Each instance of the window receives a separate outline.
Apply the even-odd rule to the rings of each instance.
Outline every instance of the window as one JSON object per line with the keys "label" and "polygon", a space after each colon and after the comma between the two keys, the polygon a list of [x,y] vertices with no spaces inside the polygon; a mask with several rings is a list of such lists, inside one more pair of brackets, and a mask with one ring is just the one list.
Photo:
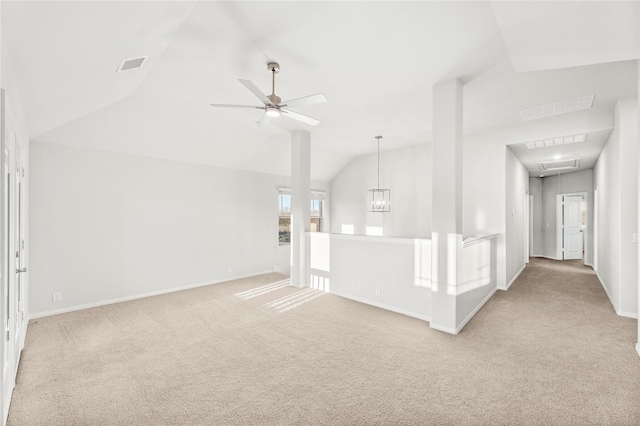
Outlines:
{"label": "window", "polygon": [[[288,188],[279,188],[278,198],[279,206],[279,245],[290,244],[291,232],[291,190]],[[310,232],[322,232],[323,226],[324,200],[325,196],[324,192],[312,191],[310,203]]]}
{"label": "window", "polygon": [[280,188],[279,193],[279,244],[290,244],[291,222],[291,196],[290,191],[286,191]]}

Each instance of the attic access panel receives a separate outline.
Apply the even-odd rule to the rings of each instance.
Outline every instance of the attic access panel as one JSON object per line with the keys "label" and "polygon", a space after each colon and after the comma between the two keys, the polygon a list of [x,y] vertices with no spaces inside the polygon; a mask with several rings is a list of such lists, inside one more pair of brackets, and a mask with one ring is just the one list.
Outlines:
{"label": "attic access panel", "polygon": [[556,160],[540,162],[538,164],[540,171],[550,171],[571,169],[575,169],[579,167],[580,163],[580,158],[575,158],[573,159],[568,159]]}

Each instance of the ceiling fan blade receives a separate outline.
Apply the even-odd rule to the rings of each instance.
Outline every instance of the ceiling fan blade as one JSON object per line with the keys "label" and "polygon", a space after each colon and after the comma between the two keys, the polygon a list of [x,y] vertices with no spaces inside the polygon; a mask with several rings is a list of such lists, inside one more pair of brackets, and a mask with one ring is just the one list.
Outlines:
{"label": "ceiling fan blade", "polygon": [[321,94],[317,94],[295,99],[284,102],[279,105],[289,107],[295,107],[315,104],[328,102],[328,100],[323,93],[319,93]]}
{"label": "ceiling fan blade", "polygon": [[280,109],[281,112],[284,113],[284,116],[303,122],[310,125],[315,126],[320,123],[320,121],[310,117],[291,111],[283,109]]}
{"label": "ceiling fan blade", "polygon": [[272,117],[268,115],[265,113],[262,118],[258,123],[258,127],[263,127],[267,126],[270,122]]}
{"label": "ceiling fan blade", "polygon": [[254,83],[249,80],[238,79],[239,83],[240,82],[247,88],[266,105],[270,105],[272,106],[274,105],[271,101]]}
{"label": "ceiling fan blade", "polygon": [[249,108],[264,109],[264,107],[253,106],[247,105],[239,105],[219,104],[210,104],[210,106],[215,107],[219,107],[238,108]]}

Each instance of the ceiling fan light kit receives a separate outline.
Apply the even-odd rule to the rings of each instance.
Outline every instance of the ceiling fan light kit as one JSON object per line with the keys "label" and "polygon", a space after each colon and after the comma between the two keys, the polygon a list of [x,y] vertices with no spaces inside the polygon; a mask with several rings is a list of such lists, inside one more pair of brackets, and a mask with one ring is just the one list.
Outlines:
{"label": "ceiling fan light kit", "polygon": [[276,62],[267,62],[267,69],[272,75],[272,94],[266,95],[252,82],[248,80],[238,79],[241,83],[257,97],[263,104],[263,106],[237,105],[215,104],[209,104],[214,107],[239,108],[245,108],[260,109],[264,111],[264,115],[258,123],[258,127],[263,127],[270,123],[272,118],[276,118],[282,115],[295,120],[314,126],[320,123],[318,120],[295,112],[284,108],[288,108],[293,107],[327,102],[327,98],[322,93],[303,97],[283,102],[280,97],[275,94],[275,76],[280,70],[280,65]]}
{"label": "ceiling fan light kit", "polygon": [[378,145],[377,162],[378,167],[377,174],[377,187],[367,191],[367,203],[369,212],[390,212],[390,189],[380,189],[380,140],[383,136],[375,136]]}

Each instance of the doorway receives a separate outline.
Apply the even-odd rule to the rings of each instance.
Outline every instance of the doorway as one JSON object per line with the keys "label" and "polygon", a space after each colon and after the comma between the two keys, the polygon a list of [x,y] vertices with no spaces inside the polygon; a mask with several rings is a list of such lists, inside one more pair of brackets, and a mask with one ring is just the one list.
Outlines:
{"label": "doorway", "polygon": [[557,258],[561,260],[572,260],[583,259],[583,264],[586,258],[585,251],[586,247],[587,219],[587,205],[586,201],[587,193],[556,194],[556,246]]}

